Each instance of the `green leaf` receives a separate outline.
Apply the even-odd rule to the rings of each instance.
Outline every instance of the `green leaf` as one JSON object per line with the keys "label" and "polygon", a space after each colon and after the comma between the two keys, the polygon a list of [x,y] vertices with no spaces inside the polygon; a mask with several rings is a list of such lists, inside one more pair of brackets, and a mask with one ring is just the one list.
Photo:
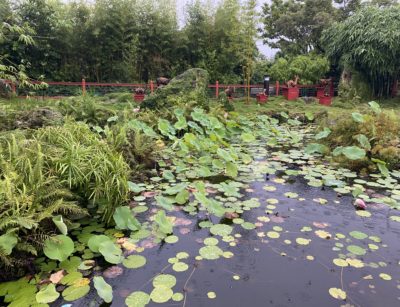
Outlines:
{"label": "green leaf", "polygon": [[56,290],[54,284],[49,284],[46,286],[42,287],[38,293],[36,293],[36,299],[37,303],[47,304],[56,301],[60,295]]}
{"label": "green leaf", "polygon": [[369,150],[371,150],[371,145],[368,139],[365,135],[361,134],[359,134],[355,136],[356,139],[364,149]]}
{"label": "green leaf", "polygon": [[60,215],[53,217],[53,219],[52,219],[54,223],[62,234],[65,235],[67,235],[68,231],[67,227],[63,220],[63,217]]}
{"label": "green leaf", "polygon": [[112,287],[106,282],[105,281],[103,277],[99,276],[95,276],[93,279],[95,290],[96,288],[98,295],[105,301],[103,302],[110,303],[113,299],[113,294]]}
{"label": "green leaf", "polygon": [[130,181],[128,181],[128,187],[131,192],[135,193],[139,193],[147,189],[145,189],[145,188],[138,185],[137,184]]}
{"label": "green leaf", "polygon": [[155,198],[157,205],[166,210],[169,211],[173,210],[174,206],[173,208],[172,201],[170,199],[160,195],[158,196],[155,197]]}
{"label": "green leaf", "polygon": [[14,233],[7,233],[0,236],[0,248],[6,255],[10,255],[11,254],[13,249],[18,242],[18,239],[16,234]]}
{"label": "green leaf", "polygon": [[156,213],[154,221],[158,224],[160,231],[164,233],[164,234],[168,234],[172,233],[173,229],[173,225],[172,224],[167,218],[164,210],[161,210]]}
{"label": "green leaf", "polygon": [[60,262],[65,260],[73,253],[74,249],[74,244],[72,240],[72,239],[67,236],[63,235],[59,235],[46,239],[44,243],[44,248],[43,250],[45,255],[49,258],[55,260],[59,260]]}
{"label": "green leaf", "polygon": [[241,136],[242,141],[244,142],[251,143],[249,142],[254,142],[255,140],[256,139],[254,135],[250,133],[242,133]]}
{"label": "green leaf", "polygon": [[116,228],[124,230],[127,229],[135,231],[139,229],[140,229],[140,224],[137,220],[133,215],[133,213],[129,207],[125,206],[121,206],[121,207],[116,208],[113,217],[116,224]]}
{"label": "green leaf", "polygon": [[356,160],[364,158],[366,155],[366,154],[365,150],[356,146],[347,146],[349,147],[345,147],[342,149],[342,153],[349,159],[352,160]]}
{"label": "green leaf", "polygon": [[146,293],[141,291],[137,291],[132,293],[126,298],[125,303],[128,307],[143,307],[147,305],[150,301],[150,296]]}
{"label": "green leaf", "polygon": [[372,101],[368,103],[373,112],[377,114],[381,113],[381,109],[380,106],[377,102],[373,101]]}
{"label": "green leaf", "polygon": [[308,154],[318,153],[323,154],[327,153],[329,149],[328,148],[328,147],[322,144],[315,143],[312,143],[308,144],[304,151]]}
{"label": "green leaf", "polygon": [[175,201],[176,199],[177,204],[182,205],[186,203],[189,199],[190,195],[189,191],[187,191],[186,189],[181,191],[176,195]]}
{"label": "green leaf", "polygon": [[99,251],[103,256],[107,262],[114,264],[118,264],[122,262],[123,259],[122,254],[122,250],[115,244],[111,241],[104,241],[106,242],[102,242],[99,246]]}
{"label": "green leaf", "polygon": [[364,123],[365,121],[364,116],[361,114],[357,112],[354,112],[351,114],[354,121],[360,123]]}
{"label": "green leaf", "polygon": [[62,294],[63,298],[67,301],[74,301],[83,297],[87,294],[88,294],[90,290],[90,286],[89,285],[85,285],[83,286],[78,287],[74,286],[71,286],[65,289]]}
{"label": "green leaf", "polygon": [[90,250],[96,253],[98,253],[100,244],[107,241],[111,241],[112,242],[110,238],[108,236],[104,235],[94,235],[88,240],[88,244],[87,244]]}
{"label": "green leaf", "polygon": [[133,269],[139,268],[145,265],[147,260],[146,259],[144,256],[138,255],[130,255],[125,259],[123,260],[123,264],[126,268]]}
{"label": "green leaf", "polygon": [[238,169],[236,164],[232,162],[227,162],[226,165],[226,175],[234,178],[238,176]]}
{"label": "green leaf", "polygon": [[319,132],[315,137],[316,140],[319,140],[325,138],[329,136],[331,132],[331,129],[325,127],[323,131]]}
{"label": "green leaf", "polygon": [[176,132],[173,126],[171,126],[170,122],[164,119],[161,119],[161,117],[158,121],[158,128],[161,133],[162,134],[169,137],[175,135]]}

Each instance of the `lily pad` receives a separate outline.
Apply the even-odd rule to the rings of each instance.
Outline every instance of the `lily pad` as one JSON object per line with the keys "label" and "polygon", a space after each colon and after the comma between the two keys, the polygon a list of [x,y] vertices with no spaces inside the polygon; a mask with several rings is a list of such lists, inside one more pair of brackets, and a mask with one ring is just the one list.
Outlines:
{"label": "lily pad", "polygon": [[46,239],[44,249],[43,248],[44,253],[47,257],[51,259],[60,261],[60,262],[65,260],[73,253],[74,249],[74,244],[72,240],[72,239],[67,236],[63,235],[58,235],[53,237]]}
{"label": "lily pad", "polygon": [[105,301],[103,302],[110,303],[113,299],[113,293],[112,288],[109,284],[105,282],[104,278],[100,276],[95,276],[93,279],[95,290],[96,288],[98,295]]}
{"label": "lily pad", "polygon": [[124,262],[122,262],[125,267],[130,269],[134,269],[139,268],[145,265],[147,260],[146,259],[144,256],[138,255],[131,255],[122,261]]}
{"label": "lily pad", "polygon": [[163,286],[157,286],[159,287],[154,288],[150,295],[151,300],[156,303],[163,303],[167,302],[172,298],[173,294],[172,288],[171,290],[170,288]]}
{"label": "lily pad", "polygon": [[210,232],[215,235],[223,236],[227,236],[227,235],[231,234],[231,233],[233,229],[231,226],[223,224],[215,224],[217,225],[213,225],[210,229]]}
{"label": "lily pad", "polygon": [[215,246],[206,246],[201,248],[200,247],[199,253],[204,259],[213,260],[220,258],[220,257],[223,253],[223,252],[219,247]]}
{"label": "lily pad", "polygon": [[136,291],[132,293],[126,298],[125,303],[128,307],[143,307],[147,305],[150,301],[150,297],[147,293],[140,291]]}
{"label": "lily pad", "polygon": [[366,250],[363,248],[359,246],[355,245],[349,245],[348,247],[347,245],[347,250],[351,253],[358,256],[361,256],[366,254]]}
{"label": "lily pad", "polygon": [[54,284],[48,284],[48,285],[40,289],[40,290],[36,295],[36,302],[44,304],[51,303],[57,300],[60,295],[56,290]]}

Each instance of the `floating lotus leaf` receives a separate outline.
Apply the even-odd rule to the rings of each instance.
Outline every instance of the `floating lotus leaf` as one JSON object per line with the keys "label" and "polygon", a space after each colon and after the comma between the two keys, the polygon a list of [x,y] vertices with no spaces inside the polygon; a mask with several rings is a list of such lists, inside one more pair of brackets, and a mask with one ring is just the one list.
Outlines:
{"label": "floating lotus leaf", "polygon": [[168,274],[160,274],[153,279],[153,286],[156,287],[164,287],[171,288],[175,286],[176,284],[176,280],[175,276]]}
{"label": "floating lotus leaf", "polygon": [[64,300],[69,301],[74,301],[83,297],[88,294],[90,290],[90,286],[89,285],[85,285],[83,286],[78,286],[80,287],[75,286],[71,286],[66,288],[62,293]]}
{"label": "floating lotus leaf", "polygon": [[358,256],[361,256],[366,254],[366,250],[363,248],[359,246],[355,245],[349,245],[348,247],[347,245],[347,250],[351,253]]}
{"label": "floating lotus leaf", "polygon": [[59,235],[46,239],[44,248],[43,250],[45,255],[49,258],[54,260],[63,261],[65,260],[73,253],[74,249],[74,244],[72,240],[72,239],[67,236],[63,235]]}
{"label": "floating lotus leaf", "polygon": [[227,235],[231,234],[231,233],[233,229],[231,226],[224,224],[215,224],[217,225],[213,225],[210,229],[210,232],[215,235],[223,236],[227,236]]}
{"label": "floating lotus leaf", "polygon": [[54,284],[47,284],[49,285],[45,286],[42,288],[40,290],[36,295],[36,302],[44,304],[51,303],[57,300],[60,295],[56,290]]}
{"label": "floating lotus leaf", "polygon": [[329,291],[329,293],[333,298],[341,300],[345,300],[347,296],[345,291],[342,290],[338,288],[330,288]]}
{"label": "floating lotus leaf", "polygon": [[276,239],[280,237],[280,234],[278,232],[272,231],[268,231],[270,232],[266,232],[268,233],[266,234],[269,238]]}
{"label": "floating lotus leaf", "polygon": [[359,231],[353,231],[349,233],[349,235],[356,239],[360,239],[360,240],[364,239],[368,237],[369,236],[364,233]]}
{"label": "floating lotus leaf", "polygon": [[155,288],[154,288],[150,295],[151,300],[156,303],[164,303],[168,301],[172,298],[173,294],[173,292],[170,288],[163,286],[159,286]]}
{"label": "floating lotus leaf", "polygon": [[108,236],[102,235],[92,235],[88,241],[88,244],[87,244],[91,251],[98,253],[100,244],[104,242],[111,241],[111,240]]}
{"label": "floating lotus leaf", "polygon": [[132,293],[125,299],[125,304],[129,307],[143,307],[147,305],[150,301],[150,296],[146,293],[141,291],[137,291]]}
{"label": "floating lotus leaf", "polygon": [[220,257],[223,253],[223,252],[219,247],[215,246],[207,246],[200,248],[199,252],[200,254],[204,259],[213,260],[220,258]]}
{"label": "floating lotus leaf", "polygon": [[343,259],[337,258],[335,259],[333,259],[333,263],[338,266],[341,267],[347,267],[349,265],[347,261]]}
{"label": "floating lotus leaf", "polygon": [[105,301],[103,302],[110,303],[113,299],[113,293],[112,288],[109,284],[105,282],[104,278],[100,276],[95,276],[93,279],[95,290],[96,288],[98,295]]}
{"label": "floating lotus leaf", "polygon": [[138,255],[131,255],[122,261],[124,262],[122,262],[125,267],[130,269],[134,269],[139,268],[145,265],[147,260],[146,259],[144,256]]}
{"label": "floating lotus leaf", "polygon": [[360,210],[356,211],[356,214],[362,217],[371,217],[372,214],[368,211],[363,211]]}
{"label": "floating lotus leaf", "polygon": [[184,299],[184,295],[183,294],[178,292],[179,293],[174,293],[172,297],[172,300],[176,302],[179,302],[183,300]]}
{"label": "floating lotus leaf", "polygon": [[134,231],[140,229],[140,224],[133,215],[133,213],[131,209],[127,206],[122,206],[117,208],[116,209],[113,216],[113,217],[116,224],[116,228],[124,230],[127,229]]}
{"label": "floating lotus leaf", "polygon": [[178,242],[179,238],[177,236],[173,235],[167,237],[163,240],[167,243],[173,244],[174,243]]}
{"label": "floating lotus leaf", "polygon": [[209,237],[211,238],[207,238],[202,242],[206,245],[212,246],[217,245],[219,241],[217,240],[219,239],[213,238]]}
{"label": "floating lotus leaf", "polygon": [[310,239],[300,238],[296,238],[296,243],[300,245],[307,245],[309,244],[311,240]]}
{"label": "floating lotus leaf", "polygon": [[242,228],[246,229],[247,230],[251,230],[256,228],[256,226],[252,223],[249,222],[245,222],[241,224]]}
{"label": "floating lotus leaf", "polygon": [[102,242],[99,246],[99,251],[103,256],[107,262],[114,264],[116,264],[121,263],[123,259],[122,256],[122,251],[119,247],[119,246],[115,244],[111,241],[104,241],[106,242]]}
{"label": "floating lotus leaf", "polygon": [[185,259],[189,258],[189,254],[185,252],[179,252],[178,254],[177,252],[176,258],[181,259]]}
{"label": "floating lotus leaf", "polygon": [[379,276],[381,279],[388,281],[392,280],[392,277],[389,275],[385,273],[380,273]]}
{"label": "floating lotus leaf", "polygon": [[216,293],[212,291],[211,291],[207,293],[207,297],[211,299],[215,299],[216,297]]}
{"label": "floating lotus leaf", "polygon": [[357,259],[353,259],[347,258],[346,261],[349,265],[356,268],[360,268],[364,267],[364,263],[361,260]]}
{"label": "floating lotus leaf", "polygon": [[181,272],[186,271],[189,267],[186,263],[180,262],[176,262],[178,263],[173,264],[172,269],[177,272]]}

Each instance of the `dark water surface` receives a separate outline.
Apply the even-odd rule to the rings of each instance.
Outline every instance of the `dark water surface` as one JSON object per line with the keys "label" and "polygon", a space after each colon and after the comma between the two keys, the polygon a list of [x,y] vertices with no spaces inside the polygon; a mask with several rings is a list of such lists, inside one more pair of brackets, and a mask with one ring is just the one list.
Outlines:
{"label": "dark water surface", "polygon": [[[192,230],[186,235],[179,234],[179,226],[173,229],[180,239],[176,244],[166,244],[146,250],[141,254],[147,258],[147,263],[144,267],[134,270],[125,269],[123,274],[113,279],[105,279],[113,286],[114,294],[113,306],[125,306],[125,297],[134,291],[152,292],[151,280],[158,274],[165,273],[176,276],[177,283],[173,290],[187,295],[185,300],[180,302],[170,301],[162,305],[150,302],[148,306],[177,306],[200,307],[207,306],[252,307],[277,306],[400,306],[400,223],[388,220],[390,207],[368,208],[374,217],[368,218],[356,216],[351,197],[340,197],[331,189],[312,188],[299,178],[292,183],[274,183],[275,176],[271,176],[269,182],[259,179],[249,186],[255,191],[245,192],[244,200],[257,197],[262,206],[245,212],[240,218],[256,224],[258,217],[273,217],[270,221],[253,230],[246,230],[236,224],[233,233],[241,233],[236,246],[230,246],[219,238],[219,247],[234,254],[230,259],[221,258],[217,260],[194,260],[203,245],[199,239],[211,236],[208,230],[199,228],[195,218],[179,210],[172,214],[194,221],[188,227]],[[356,257],[366,265],[362,268],[346,267],[342,268],[331,262],[341,254],[349,256],[345,247],[352,244],[360,246],[367,250],[366,255]],[[186,272],[174,272],[167,260],[182,251],[189,253],[190,258],[182,260],[190,266]],[[360,231],[370,236],[377,236],[383,241],[379,244],[367,238],[362,240],[348,236],[351,231]],[[348,295],[346,301],[336,299],[330,296],[328,291],[331,287],[344,289]],[[73,303],[73,306],[99,305],[96,301],[96,295],[93,291],[82,301]],[[259,237],[257,233],[272,231],[275,225],[283,228],[278,239],[271,239],[267,236]],[[268,197],[280,200],[271,216],[265,213]],[[320,229],[332,234],[330,239],[319,238],[314,232]],[[312,240],[309,245],[300,245],[295,242],[298,237]],[[267,184],[277,186],[277,191],[269,192],[262,188]],[[295,200],[283,195],[287,192],[293,192],[299,195]],[[328,200],[328,204],[322,205],[312,200],[321,198]],[[378,277],[382,273],[388,274],[393,278],[388,281]],[[380,247],[377,251],[371,251],[368,247],[369,242]],[[216,299],[209,299],[206,294],[211,291],[216,293]],[[313,222],[326,224],[324,229],[313,226]],[[300,232],[305,225],[313,229],[309,232]],[[345,234],[346,239],[334,238],[337,233]],[[335,243],[342,243],[343,247],[334,251]],[[234,275],[240,276],[240,280],[233,280]],[[313,256],[314,260],[308,260],[306,256]]]}

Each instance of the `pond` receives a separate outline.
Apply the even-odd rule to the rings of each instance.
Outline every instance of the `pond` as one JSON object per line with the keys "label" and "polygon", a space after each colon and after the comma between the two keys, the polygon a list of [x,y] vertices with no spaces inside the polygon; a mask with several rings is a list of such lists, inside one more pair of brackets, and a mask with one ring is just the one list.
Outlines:
{"label": "pond", "polygon": [[[262,140],[239,149],[253,156],[254,160],[239,167],[239,175],[236,180],[210,180],[205,186],[208,196],[230,208],[221,218],[206,211],[192,195],[187,206],[174,206],[168,213],[174,224],[173,235],[168,236],[165,241],[155,240],[145,231],[135,237],[135,244],[125,250],[125,255],[139,255],[145,258],[135,259],[129,269],[124,265],[113,266],[103,272],[104,278],[113,288],[112,306],[184,306],[192,307],[217,306],[400,306],[400,232],[399,213],[379,200],[397,193],[399,186],[398,179],[385,180],[378,176],[360,179],[352,171],[334,166],[307,155],[298,147],[288,148],[277,145],[268,149]],[[188,180],[183,175],[167,181],[157,179],[143,186],[143,196],[135,197],[131,204],[139,213],[137,217],[149,229],[145,221],[153,219],[160,206],[155,205],[154,196],[176,182]],[[353,205],[354,200],[349,188],[364,187],[361,196],[368,201],[366,211],[357,211]],[[83,299],[73,302],[72,306],[106,306],[93,290]],[[69,303],[58,301],[53,305],[66,307]],[[301,131],[305,136],[308,131]]]}

